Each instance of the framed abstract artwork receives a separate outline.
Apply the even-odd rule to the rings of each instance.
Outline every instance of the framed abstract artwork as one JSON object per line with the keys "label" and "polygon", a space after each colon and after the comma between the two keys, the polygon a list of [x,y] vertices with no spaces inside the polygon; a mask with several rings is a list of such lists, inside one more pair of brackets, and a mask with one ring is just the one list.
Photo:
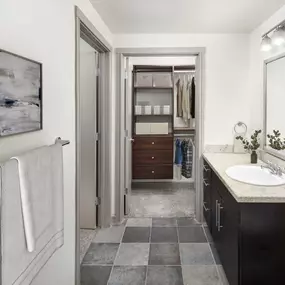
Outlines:
{"label": "framed abstract artwork", "polygon": [[22,57],[0,49],[0,137],[41,130],[43,125],[42,102],[42,64],[38,62]]}

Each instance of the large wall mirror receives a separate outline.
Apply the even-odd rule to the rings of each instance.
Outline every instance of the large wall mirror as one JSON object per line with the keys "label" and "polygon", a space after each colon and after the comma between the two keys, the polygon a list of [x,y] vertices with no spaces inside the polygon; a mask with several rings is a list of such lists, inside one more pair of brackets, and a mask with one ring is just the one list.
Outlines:
{"label": "large wall mirror", "polygon": [[[285,147],[285,54],[270,59],[265,61],[264,68],[264,88],[265,96],[264,105],[265,103],[264,109],[265,113],[264,116],[265,151],[284,160],[285,160],[285,150],[281,148]],[[275,136],[272,138],[267,138],[267,134]],[[281,134],[274,134],[274,130],[279,132]]]}

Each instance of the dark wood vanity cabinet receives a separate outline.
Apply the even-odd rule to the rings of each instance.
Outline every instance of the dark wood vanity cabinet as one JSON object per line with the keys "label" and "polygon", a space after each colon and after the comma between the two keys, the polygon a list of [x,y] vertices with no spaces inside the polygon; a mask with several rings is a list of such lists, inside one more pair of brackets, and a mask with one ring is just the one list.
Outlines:
{"label": "dark wood vanity cabinet", "polygon": [[204,182],[204,212],[205,218],[210,230],[222,264],[228,279],[230,285],[252,285],[285,284],[285,203],[238,203],[223,183],[206,162],[204,164]]}
{"label": "dark wood vanity cabinet", "polygon": [[205,162],[203,168],[203,198],[204,196],[203,207],[204,217],[207,224],[211,227],[211,218],[212,214],[211,205],[211,187],[212,171],[209,165]]}

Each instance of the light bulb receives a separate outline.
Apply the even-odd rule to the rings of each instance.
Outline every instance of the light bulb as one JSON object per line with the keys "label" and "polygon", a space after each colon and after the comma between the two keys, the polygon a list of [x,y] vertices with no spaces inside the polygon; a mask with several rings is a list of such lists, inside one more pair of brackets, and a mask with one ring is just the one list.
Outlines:
{"label": "light bulb", "polygon": [[280,46],[285,43],[285,28],[283,27],[278,27],[274,32],[272,38],[272,43],[277,46]]}
{"label": "light bulb", "polygon": [[272,48],[272,43],[271,38],[267,35],[263,37],[261,45],[261,51],[265,51],[266,52],[271,50]]}

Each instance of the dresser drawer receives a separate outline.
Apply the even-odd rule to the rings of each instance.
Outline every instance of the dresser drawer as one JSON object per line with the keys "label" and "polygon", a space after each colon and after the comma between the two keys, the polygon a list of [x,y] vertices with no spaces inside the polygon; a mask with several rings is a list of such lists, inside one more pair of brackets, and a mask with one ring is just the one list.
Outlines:
{"label": "dresser drawer", "polygon": [[133,169],[133,179],[173,179],[173,165],[171,164],[169,165],[157,165],[149,166],[151,165],[145,166],[142,165],[138,166],[134,166]]}
{"label": "dresser drawer", "polygon": [[140,166],[134,165],[133,167],[133,171],[132,176],[133,174],[133,179],[155,179],[154,175],[155,171],[155,170],[153,166]]}
{"label": "dresser drawer", "polygon": [[171,136],[159,137],[155,136],[147,137],[136,137],[138,136],[134,137],[133,149],[136,150],[173,150],[173,137]]}
{"label": "dresser drawer", "polygon": [[169,165],[159,165],[155,166],[155,171],[154,176],[155,174],[155,179],[173,179],[173,164]]}
{"label": "dresser drawer", "polygon": [[173,151],[171,150],[134,150],[133,153],[133,161],[134,165],[147,165],[166,164],[172,164],[173,162]]}

